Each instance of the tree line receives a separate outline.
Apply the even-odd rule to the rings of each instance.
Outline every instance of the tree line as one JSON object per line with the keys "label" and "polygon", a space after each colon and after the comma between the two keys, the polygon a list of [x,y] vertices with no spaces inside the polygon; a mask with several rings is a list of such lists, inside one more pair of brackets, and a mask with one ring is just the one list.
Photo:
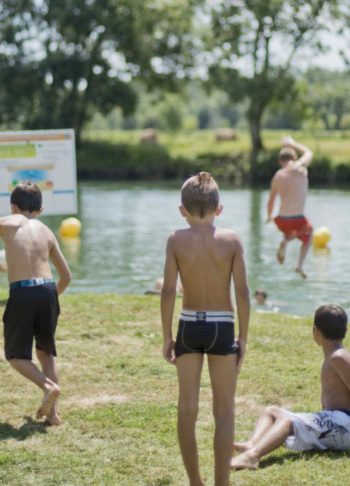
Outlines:
{"label": "tree line", "polygon": [[[256,161],[263,144],[261,129],[267,114],[274,110],[295,117],[320,116],[326,128],[340,129],[350,107],[346,90],[350,58],[346,46],[350,46],[350,2],[336,0],[193,0],[37,0],[3,0],[0,15],[0,123],[3,128],[51,128],[74,127],[79,143],[83,129],[97,111],[105,115],[119,107],[125,119],[134,112],[146,93],[179,93],[183,97],[190,79],[206,91],[221,90],[227,98],[226,115],[233,118],[236,105],[244,114],[250,131],[252,152],[252,174],[256,173]],[[300,65],[301,56],[310,60],[327,49],[325,32],[331,28],[344,41],[341,53],[346,68],[342,74],[315,70],[305,71]],[[204,125],[206,113],[202,110],[201,118]],[[172,116],[177,116],[175,102]]]}

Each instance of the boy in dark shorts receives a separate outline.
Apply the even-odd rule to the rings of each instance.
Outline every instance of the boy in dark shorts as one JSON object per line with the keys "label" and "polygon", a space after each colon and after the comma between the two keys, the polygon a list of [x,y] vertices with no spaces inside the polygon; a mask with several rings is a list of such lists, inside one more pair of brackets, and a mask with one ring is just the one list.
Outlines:
{"label": "boy in dark shorts", "polygon": [[[55,361],[56,352],[54,336],[59,312],[58,294],[62,293],[69,283],[71,278],[70,270],[52,231],[36,218],[42,211],[42,195],[37,185],[30,182],[24,182],[17,185],[11,195],[11,215],[0,218],[0,233],[5,245],[10,292],[3,318],[4,326],[5,356],[14,369],[41,388],[44,392],[44,398],[36,414],[37,418],[46,417],[51,426],[60,424],[56,401],[60,392]],[[42,372],[32,361],[32,349],[33,339],[35,339],[37,356],[42,368]],[[53,279],[49,262],[51,260],[60,276],[56,286]]]}
{"label": "boy in dark shorts", "polygon": [[[215,228],[214,219],[223,211],[219,201],[219,191],[215,180],[205,171],[187,180],[182,187],[180,212],[189,224],[189,228],[178,230],[168,238],[167,245],[163,287],[161,294],[161,311],[164,341],[163,348],[163,356],[168,362],[176,364],[179,384],[178,419],[178,437],[183,460],[191,486],[202,486],[204,483],[200,475],[195,431],[198,409],[200,382],[204,353],[208,355],[208,363],[213,395],[213,412],[215,420],[214,452],[215,456],[215,486],[225,486],[229,484],[231,441],[233,434],[233,407],[237,373],[243,361],[248,330],[250,303],[242,244],[237,234],[230,230]],[[176,341],[173,340],[172,325],[178,273],[180,276],[183,290],[182,309]],[[231,282],[232,278],[234,283],[239,325],[238,338],[235,342]]]}
{"label": "boy in dark shorts", "polygon": [[313,336],[316,343],[323,348],[324,359],[321,371],[322,401],[322,411],[314,413],[294,413],[284,409],[272,406],[266,408],[259,418],[252,436],[247,442],[234,444],[234,448],[241,453],[232,459],[231,466],[235,469],[257,469],[261,457],[278,448],[284,443],[287,448],[298,451],[311,450],[350,450],[350,353],[344,349],[342,342],[347,332],[347,315],[341,307],[334,305],[324,305],[317,310],[314,317]]}

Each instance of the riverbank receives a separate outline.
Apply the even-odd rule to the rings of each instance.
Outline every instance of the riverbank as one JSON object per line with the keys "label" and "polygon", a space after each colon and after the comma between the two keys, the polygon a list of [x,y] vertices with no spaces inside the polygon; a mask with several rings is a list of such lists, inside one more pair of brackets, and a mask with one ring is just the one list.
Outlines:
{"label": "riverbank", "polygon": [[[236,140],[216,141],[214,131],[210,130],[158,134],[158,144],[140,143],[141,131],[97,130],[84,133],[82,146],[78,148],[78,174],[80,179],[95,179],[106,180],[111,178],[128,180],[141,179],[146,180],[183,178],[199,170],[207,170],[219,179],[238,185],[245,183],[249,180],[249,157],[250,145],[248,132],[238,131]],[[320,131],[310,132],[299,131],[291,134],[299,141],[310,147],[314,152],[314,160],[310,168],[310,176],[315,184],[337,184],[350,182],[350,152],[349,133],[344,131],[334,132]],[[260,156],[257,165],[257,181],[263,184],[268,183],[276,168],[276,160],[281,138],[288,132],[277,130],[268,130],[263,132],[263,136],[266,149]]]}
{"label": "riverbank", "polygon": [[[161,331],[159,319],[159,298],[155,296],[131,296],[111,294],[74,294],[61,297],[61,316],[57,333],[58,359],[62,390],[60,407],[63,423],[59,428],[47,428],[33,418],[42,394],[14,372],[5,361],[0,360],[0,372],[2,386],[0,436],[0,482],[9,486],[40,485],[178,486],[186,483],[176,439],[176,414],[177,386],[175,369],[161,358]],[[239,379],[237,394],[236,438],[241,441],[247,437],[253,426],[260,408],[267,404],[275,404],[297,410],[310,411],[320,407],[319,369],[322,359],[321,351],[312,341],[312,320],[279,314],[254,313],[252,317],[247,357]],[[232,473],[232,483],[247,486],[316,484],[321,486],[347,484],[350,471],[349,455],[345,453],[293,453],[282,448],[264,459],[260,471]],[[212,441],[213,427],[209,378],[205,367],[201,392],[201,403],[198,426],[198,435],[202,469],[208,485],[212,485]],[[4,308],[6,291],[0,291],[0,313]],[[176,314],[180,304],[178,300]]]}

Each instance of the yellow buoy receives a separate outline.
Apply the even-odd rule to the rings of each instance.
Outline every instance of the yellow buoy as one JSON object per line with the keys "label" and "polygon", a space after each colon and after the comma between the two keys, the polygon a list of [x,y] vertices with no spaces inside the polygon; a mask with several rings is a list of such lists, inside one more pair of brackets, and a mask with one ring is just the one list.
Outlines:
{"label": "yellow buoy", "polygon": [[82,224],[81,223],[77,218],[73,217],[68,217],[70,218],[67,218],[62,221],[59,229],[59,233],[61,237],[66,238],[74,238],[78,237],[81,231]]}
{"label": "yellow buoy", "polygon": [[331,233],[328,227],[324,226],[323,226],[314,231],[313,236],[313,244],[314,248],[321,249],[327,248],[327,245],[331,238]]}

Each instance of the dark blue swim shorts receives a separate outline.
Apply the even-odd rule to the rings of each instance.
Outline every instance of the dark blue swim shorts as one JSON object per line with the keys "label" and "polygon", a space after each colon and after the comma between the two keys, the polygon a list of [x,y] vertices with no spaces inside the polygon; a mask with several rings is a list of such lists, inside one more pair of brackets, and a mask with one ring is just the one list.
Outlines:
{"label": "dark blue swim shorts", "polygon": [[238,352],[238,347],[235,341],[233,312],[227,311],[193,311],[183,310],[180,316],[175,348],[175,355],[178,357],[186,353],[194,353],[222,355],[234,354]]}
{"label": "dark blue swim shorts", "polygon": [[10,285],[10,293],[3,316],[4,330],[5,355],[8,360],[15,358],[32,360],[32,352],[33,340],[35,340],[36,349],[43,351],[51,355],[56,356],[55,333],[58,317],[60,310],[56,287],[55,283],[41,279],[34,279],[38,282],[27,284],[31,281],[21,281]]}

